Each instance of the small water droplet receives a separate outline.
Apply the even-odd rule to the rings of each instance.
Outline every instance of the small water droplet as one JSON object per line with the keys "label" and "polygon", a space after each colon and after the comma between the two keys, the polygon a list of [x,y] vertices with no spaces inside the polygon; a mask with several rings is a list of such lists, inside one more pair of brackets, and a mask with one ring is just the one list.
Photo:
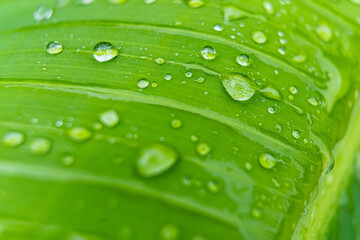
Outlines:
{"label": "small water droplet", "polygon": [[316,32],[321,39],[326,42],[328,42],[332,40],[333,36],[332,30],[328,25],[324,24],[319,24],[316,29]]}
{"label": "small water droplet", "polygon": [[67,133],[70,139],[75,142],[82,142],[88,140],[92,135],[92,133],[87,129],[83,127],[77,126],[78,127],[74,127],[68,130]]}
{"label": "small water droplet", "polygon": [[267,14],[271,15],[274,14],[274,10],[273,5],[269,2],[263,2],[263,6],[265,10],[267,13]]}
{"label": "small water droplet", "polygon": [[111,60],[117,56],[118,56],[120,48],[115,47],[115,46],[108,42],[100,42],[95,45],[93,49],[93,55],[96,60],[100,62],[106,62]]}
{"label": "small water droplet", "polygon": [[269,107],[268,108],[268,112],[271,114],[275,113],[275,108],[271,106]]}
{"label": "small water droplet", "polygon": [[195,80],[195,81],[199,83],[203,83],[206,79],[203,77],[201,77]]}
{"label": "small water droplet", "polygon": [[310,98],[307,100],[309,104],[311,104],[313,106],[318,106],[318,102],[316,98],[312,97],[313,98]]}
{"label": "small water droplet", "polygon": [[292,94],[296,94],[298,91],[296,87],[295,86],[291,86],[290,88],[289,86],[289,92]]}
{"label": "small water droplet", "polygon": [[207,186],[208,190],[212,193],[217,193],[219,190],[219,184],[215,181],[209,181],[207,184]]}
{"label": "small water droplet", "polygon": [[250,83],[249,79],[246,75],[238,74],[223,74],[225,75],[221,75],[222,84],[228,93],[234,100],[239,101],[244,101],[248,100],[253,96],[255,92],[255,88],[252,87]]}
{"label": "small water droplet", "polygon": [[253,217],[258,218],[260,218],[262,214],[260,210],[258,209],[253,209],[252,212]]}
{"label": "small water droplet", "polygon": [[149,178],[157,176],[163,174],[175,165],[179,158],[178,154],[174,149],[164,145],[160,144],[153,144],[152,146],[145,147],[140,150],[140,154],[138,159],[136,163],[136,169],[139,174],[140,175],[145,178]]}
{"label": "small water droplet", "polygon": [[262,153],[264,154],[261,154],[259,158],[259,162],[262,167],[266,169],[270,169],[274,168],[274,167],[276,164],[276,160],[271,154],[267,153]]}
{"label": "small water droplet", "polygon": [[171,127],[176,129],[181,127],[182,125],[182,121],[179,119],[173,119],[171,122]]}
{"label": "small water droplet", "polygon": [[301,63],[305,62],[307,57],[306,54],[307,53],[301,52],[300,53],[293,57],[292,60],[293,62],[297,63]]}
{"label": "small water droplet", "polygon": [[245,167],[247,170],[251,170],[252,168],[252,164],[248,162],[245,163]]}
{"label": "small water droplet", "polygon": [[53,10],[45,5],[41,5],[34,13],[33,16],[36,21],[40,21],[50,19],[53,13]]}
{"label": "small water droplet", "polygon": [[156,2],[156,0],[144,0],[144,3],[147,4],[151,4]]}
{"label": "small water droplet", "polygon": [[203,48],[201,52],[202,55],[205,60],[211,60],[215,59],[216,55],[216,50],[213,48],[209,46],[207,46]]}
{"label": "small water droplet", "polygon": [[198,141],[198,137],[196,135],[192,135],[191,134],[190,139],[192,142],[197,142]]}
{"label": "small water droplet", "polygon": [[25,135],[19,132],[9,132],[5,134],[2,139],[3,145],[7,147],[17,147],[21,145],[25,140]]}
{"label": "small water droplet", "polygon": [[282,99],[280,94],[277,90],[272,87],[267,87],[263,89],[260,92],[261,95],[270,99],[276,100],[280,101]]}
{"label": "small water droplet", "polygon": [[236,61],[239,65],[244,66],[249,66],[250,64],[250,60],[248,56],[249,55],[243,54],[241,55],[240,55],[236,57]]}
{"label": "small water droplet", "polygon": [[174,240],[178,239],[179,235],[179,231],[177,227],[175,225],[171,224],[166,224],[168,225],[163,226],[160,231],[160,236],[162,240]]}
{"label": "small water droplet", "polygon": [[165,59],[161,57],[159,57],[154,60],[157,64],[162,65],[165,63]]}
{"label": "small water droplet", "polygon": [[166,74],[164,77],[164,79],[168,81],[172,79],[172,75],[170,74]]}
{"label": "small water droplet", "polygon": [[127,0],[109,0],[110,3],[114,4],[118,4],[119,5],[123,4],[127,2]]}
{"label": "small water droplet", "polygon": [[260,31],[255,31],[254,33],[253,31],[252,38],[255,43],[262,44],[266,43],[267,39],[267,37],[264,32]]}
{"label": "small water droplet", "polygon": [[69,166],[73,164],[75,160],[74,156],[70,155],[66,155],[68,156],[63,157],[61,161],[61,163],[65,166]]}
{"label": "small water droplet", "polygon": [[110,128],[115,127],[119,122],[119,117],[116,111],[114,110],[109,110],[104,112],[99,115],[99,120],[100,118],[101,123]]}
{"label": "small water droplet", "polygon": [[223,31],[223,26],[220,24],[215,24],[213,28],[214,30],[219,32]]}
{"label": "small water droplet", "polygon": [[282,55],[285,55],[286,53],[286,47],[284,46],[280,46],[278,49],[278,53]]}
{"label": "small water droplet", "polygon": [[49,54],[57,54],[62,52],[64,48],[62,47],[64,46],[59,43],[55,41],[53,42],[51,42],[47,45],[46,50]]}
{"label": "small water droplet", "polygon": [[141,89],[147,88],[149,85],[149,81],[145,79],[140,79],[137,84],[137,86]]}
{"label": "small water droplet", "polygon": [[201,7],[205,4],[203,0],[187,0],[187,5],[192,8],[197,8]]}
{"label": "small water droplet", "polygon": [[187,71],[185,74],[185,77],[189,78],[193,76],[191,75],[193,75],[191,71]]}
{"label": "small water droplet", "polygon": [[49,152],[51,148],[52,144],[50,140],[45,138],[37,138],[30,142],[29,149],[31,153],[38,155],[43,155]]}
{"label": "small water droplet", "polygon": [[196,149],[197,153],[202,156],[205,156],[209,154],[211,150],[211,147],[206,143],[202,142],[198,144],[197,143]]}
{"label": "small water droplet", "polygon": [[296,130],[292,131],[292,133],[293,137],[297,139],[300,138],[300,132],[297,130]]}

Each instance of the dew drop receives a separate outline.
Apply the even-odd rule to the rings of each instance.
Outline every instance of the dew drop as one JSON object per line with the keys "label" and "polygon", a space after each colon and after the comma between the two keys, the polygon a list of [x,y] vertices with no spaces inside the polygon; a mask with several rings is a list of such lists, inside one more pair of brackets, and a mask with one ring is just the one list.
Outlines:
{"label": "dew drop", "polygon": [[238,74],[223,74],[225,75],[221,75],[222,84],[228,93],[234,100],[239,101],[244,101],[248,100],[253,96],[255,92],[255,88],[252,87],[247,76],[246,75]]}
{"label": "dew drop", "polygon": [[172,75],[170,74],[166,74],[164,77],[164,79],[168,81],[172,79]]}
{"label": "dew drop", "polygon": [[182,125],[182,121],[179,119],[173,119],[171,122],[171,127],[176,129],[181,127]]}
{"label": "dew drop", "polygon": [[296,87],[295,86],[291,86],[290,88],[289,86],[289,92],[292,94],[296,94],[298,91]]}
{"label": "dew drop", "polygon": [[165,63],[165,59],[161,57],[159,57],[154,60],[157,64],[162,65]]}
{"label": "dew drop", "polygon": [[191,134],[190,139],[192,142],[197,142],[198,141],[198,137],[196,135],[192,135]]}
{"label": "dew drop", "polygon": [[63,46],[59,43],[57,41],[53,41],[53,42],[48,43],[47,48],[47,52],[50,54],[57,54],[62,52],[63,50]]}
{"label": "dew drop", "polygon": [[92,133],[87,129],[83,127],[77,126],[79,127],[74,127],[68,130],[67,133],[70,139],[75,142],[83,142],[89,139],[92,135]]}
{"label": "dew drop", "polygon": [[45,138],[37,138],[30,142],[29,149],[31,153],[38,155],[43,155],[49,152],[51,148],[52,144],[50,140]]}
{"label": "dew drop", "polygon": [[316,31],[316,32],[321,39],[326,42],[328,42],[332,40],[333,36],[332,30],[328,25],[324,24],[321,24],[317,26]]}
{"label": "dew drop", "polygon": [[95,45],[93,49],[93,55],[96,60],[100,62],[106,62],[111,60],[117,56],[118,56],[120,48],[116,48],[115,46],[108,42],[100,42]]}
{"label": "dew drop", "polygon": [[245,169],[250,170],[252,169],[252,164],[248,162],[246,162],[245,165]]}
{"label": "dew drop", "polygon": [[207,184],[207,189],[212,193],[217,193],[219,190],[219,184],[215,181],[209,181]]}
{"label": "dew drop", "polygon": [[243,54],[241,55],[240,55],[236,57],[236,61],[239,65],[244,66],[249,66],[250,64],[250,60],[248,56],[249,55]]}
{"label": "dew drop", "polygon": [[298,130],[294,130],[293,132],[292,130],[292,134],[295,139],[301,138],[300,137],[300,132]]}
{"label": "dew drop", "polygon": [[261,154],[259,158],[259,162],[262,167],[266,169],[270,169],[274,168],[275,164],[276,164],[276,160],[271,154],[267,153],[262,153],[264,154]]}
{"label": "dew drop", "polygon": [[223,31],[223,26],[220,24],[215,24],[213,28],[214,30],[219,32]]}
{"label": "dew drop", "polygon": [[309,104],[311,104],[313,106],[318,106],[318,102],[316,98],[312,97],[313,98],[310,98],[307,100]]}
{"label": "dew drop", "polygon": [[185,77],[189,78],[193,76],[191,75],[193,75],[191,71],[187,71],[185,74]]}
{"label": "dew drop", "polygon": [[119,117],[116,111],[114,110],[109,110],[104,112],[99,115],[99,120],[100,118],[101,123],[110,128],[115,127],[119,122]]}
{"label": "dew drop", "polygon": [[53,13],[53,10],[45,5],[41,5],[34,13],[33,16],[36,21],[40,21],[50,19]]}
{"label": "dew drop", "polygon": [[145,0],[144,3],[147,4],[151,4],[156,2],[156,0]]}
{"label": "dew drop", "polygon": [[263,89],[260,92],[261,95],[270,99],[276,100],[280,101],[282,99],[280,93],[275,89],[271,87],[267,87]]}
{"label": "dew drop", "polygon": [[274,14],[274,10],[273,5],[269,2],[263,2],[263,6],[265,10],[267,13],[267,14],[271,15]]}
{"label": "dew drop", "polygon": [[266,43],[267,39],[267,37],[264,32],[260,31],[255,31],[254,33],[253,31],[252,38],[255,43],[262,44]]}
{"label": "dew drop", "polygon": [[351,0],[349,1],[355,4],[360,5],[360,0]]}
{"label": "dew drop", "polygon": [[139,157],[136,163],[136,169],[139,174],[140,175],[145,178],[149,178],[154,177],[160,175],[164,173],[174,166],[178,160],[179,157],[177,152],[173,149],[167,146],[160,144],[155,144],[141,149]]}
{"label": "dew drop", "polygon": [[147,88],[149,85],[149,81],[145,79],[140,79],[137,84],[137,86],[141,89]]}
{"label": "dew drop", "polygon": [[292,61],[296,63],[301,63],[305,62],[307,57],[305,53],[303,52],[300,53],[296,55],[292,58]]}
{"label": "dew drop", "polygon": [[205,60],[211,60],[215,59],[216,55],[216,50],[213,48],[209,46],[207,46],[203,48],[201,52],[202,56]]}
{"label": "dew drop", "polygon": [[205,4],[203,0],[187,0],[187,5],[192,8],[198,8],[204,6],[204,4]]}
{"label": "dew drop", "polygon": [[197,153],[202,156],[205,156],[209,154],[211,150],[211,147],[206,143],[202,142],[198,144],[197,143],[196,149]]}
{"label": "dew drop", "polygon": [[162,240],[174,240],[178,239],[179,235],[179,231],[177,227],[172,224],[168,224],[164,226],[163,226],[160,231],[160,236]]}
{"label": "dew drop", "polygon": [[78,0],[78,3],[82,5],[88,5],[94,2],[94,0]]}
{"label": "dew drop", "polygon": [[271,106],[269,108],[268,106],[268,111],[270,114],[274,114],[275,112],[275,108]]}
{"label": "dew drop", "polygon": [[3,145],[7,147],[17,147],[21,145],[25,140],[25,135],[21,133],[17,132],[9,132],[5,134],[2,139]]}
{"label": "dew drop", "polygon": [[280,46],[278,49],[278,53],[282,55],[285,55],[286,53],[286,47],[284,46]]}
{"label": "dew drop", "polygon": [[206,79],[203,77],[201,77],[195,80],[195,81],[199,83],[203,83]]}
{"label": "dew drop", "polygon": [[70,155],[66,155],[68,156],[63,157],[61,161],[61,163],[65,166],[69,166],[73,164],[75,160],[74,156]]}

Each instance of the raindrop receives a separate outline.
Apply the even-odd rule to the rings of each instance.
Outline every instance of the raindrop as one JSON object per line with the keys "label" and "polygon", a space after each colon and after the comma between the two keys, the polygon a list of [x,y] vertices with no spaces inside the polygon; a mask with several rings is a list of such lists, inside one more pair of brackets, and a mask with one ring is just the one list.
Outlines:
{"label": "raindrop", "polygon": [[251,170],[252,168],[252,164],[248,162],[245,163],[245,167],[247,170]]}
{"label": "raindrop", "polygon": [[290,88],[289,86],[289,92],[292,94],[296,94],[298,91],[296,87],[295,86],[291,86]]}
{"label": "raindrop", "polygon": [[203,48],[201,52],[202,55],[205,60],[211,60],[215,59],[216,55],[216,50],[213,48],[209,46],[207,46]]}
{"label": "raindrop", "polygon": [[241,55],[240,55],[236,57],[236,61],[239,65],[244,66],[249,66],[250,62],[250,60],[248,56],[249,55],[243,54]]}
{"label": "raindrop", "polygon": [[167,146],[160,144],[155,144],[141,149],[139,157],[136,163],[136,169],[139,174],[140,175],[145,178],[149,178],[154,177],[160,175],[164,173],[174,166],[177,161],[179,157],[177,152],[173,149]]}
{"label": "raindrop", "polygon": [[197,142],[198,141],[198,137],[196,135],[192,135],[191,134],[190,139],[192,142]]}
{"label": "raindrop", "polygon": [[284,46],[280,46],[278,49],[278,53],[282,55],[285,55],[286,53],[286,47]]}
{"label": "raindrop", "polygon": [[137,86],[141,89],[147,88],[149,85],[149,81],[145,79],[140,79],[137,84]]}
{"label": "raindrop", "polygon": [[255,92],[255,88],[252,87],[247,76],[246,75],[238,74],[223,74],[225,75],[221,75],[222,84],[228,93],[234,100],[239,101],[244,101],[248,100],[253,96]]}
{"label": "raindrop", "polygon": [[355,4],[360,5],[360,0],[351,0],[349,1]]}
{"label": "raindrop", "polygon": [[159,57],[154,60],[157,64],[162,65],[165,63],[165,59],[161,57]]}
{"label": "raindrop", "polygon": [[268,111],[270,114],[274,114],[275,112],[275,108],[271,106],[269,108],[268,106]]}
{"label": "raindrop", "polygon": [[145,0],[144,3],[147,4],[151,4],[156,2],[156,0]]}
{"label": "raindrop", "polygon": [[48,43],[47,48],[47,52],[50,54],[57,54],[62,52],[63,50],[63,46],[59,43],[57,41],[53,41],[53,42]]}
{"label": "raindrop", "polygon": [[221,24],[218,24],[214,25],[213,29],[216,31],[220,32],[223,31],[223,26]]}
{"label": "raindrop", "polygon": [[191,71],[187,71],[185,74],[185,77],[189,78],[193,76],[191,75],[193,75]]}
{"label": "raindrop", "polygon": [[69,129],[67,133],[70,139],[75,142],[82,142],[88,140],[92,135],[92,133],[87,129],[83,127],[77,126],[79,127],[74,127],[70,129]]}
{"label": "raindrop", "polygon": [[276,160],[271,154],[267,153],[262,153],[264,154],[261,154],[259,158],[259,162],[262,167],[266,169],[270,169],[274,168],[274,167],[276,164]]}
{"label": "raindrop", "polygon": [[95,45],[93,49],[93,55],[96,60],[100,62],[105,62],[109,61],[117,56],[118,56],[119,52],[118,52],[120,48],[115,47],[115,46],[108,42],[100,42]]}
{"label": "raindrop", "polygon": [[267,37],[264,32],[260,31],[255,31],[254,33],[253,31],[252,38],[255,43],[262,44],[266,43],[267,39]]}
{"label": "raindrop", "polygon": [[211,150],[211,147],[206,143],[202,142],[198,144],[197,143],[196,149],[197,153],[202,156],[205,156],[209,154]]}
{"label": "raindrop", "polygon": [[29,149],[31,153],[38,155],[43,155],[49,152],[51,148],[52,144],[51,141],[45,138],[37,138],[30,142],[30,144]]}
{"label": "raindrop", "polygon": [[297,139],[300,138],[300,132],[297,130],[296,130],[292,131],[292,133],[293,137]]}
{"label": "raindrop", "polygon": [[33,16],[36,21],[40,21],[50,19],[53,13],[53,10],[50,8],[44,5],[42,5],[34,12]]}
{"label": "raindrop", "polygon": [[110,128],[115,127],[119,122],[119,117],[116,111],[114,110],[109,110],[104,112],[99,115],[99,120],[100,118],[101,123]]}
{"label": "raindrop", "polygon": [[166,74],[164,77],[164,79],[168,81],[172,79],[172,75],[170,74]]}
{"label": "raindrop", "polygon": [[17,132],[8,132],[3,136],[2,141],[4,145],[4,146],[9,147],[17,147],[21,145],[25,140],[25,135],[21,133]]}

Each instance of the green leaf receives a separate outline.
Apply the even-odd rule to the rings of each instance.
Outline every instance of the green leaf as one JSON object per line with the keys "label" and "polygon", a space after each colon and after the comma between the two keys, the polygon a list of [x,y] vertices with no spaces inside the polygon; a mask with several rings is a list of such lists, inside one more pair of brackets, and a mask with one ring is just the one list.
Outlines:
{"label": "green leaf", "polygon": [[[329,223],[336,212],[342,189],[351,180],[349,175],[360,134],[358,109],[360,33],[358,14],[360,6],[353,1],[297,1],[177,0],[80,1],[70,0],[0,0],[0,158],[0,236],[4,239],[68,240],[81,239],[208,239],[315,239],[321,239],[328,231]],[[332,185],[328,182],[332,175],[335,180]]]}

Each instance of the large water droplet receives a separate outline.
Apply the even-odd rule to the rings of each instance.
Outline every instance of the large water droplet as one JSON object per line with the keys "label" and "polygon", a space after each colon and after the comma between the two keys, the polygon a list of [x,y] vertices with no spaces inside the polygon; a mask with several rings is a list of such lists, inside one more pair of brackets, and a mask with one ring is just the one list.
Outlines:
{"label": "large water droplet", "polygon": [[88,140],[92,135],[92,133],[87,129],[83,127],[77,126],[79,127],[74,127],[68,130],[67,135],[68,133],[69,138],[75,142],[82,142]]}
{"label": "large water droplet", "polygon": [[137,161],[136,166],[137,171],[142,177],[149,178],[157,176],[162,174],[167,171],[172,167],[173,167],[178,160],[179,157],[177,152],[173,149],[167,146],[160,144],[153,144],[153,145],[140,149],[140,155]]}
{"label": "large water droplet", "polygon": [[49,152],[51,148],[52,144],[50,140],[45,138],[37,138],[30,142],[29,149],[31,153],[38,155],[43,155]]}
{"label": "large water droplet", "polygon": [[168,224],[164,226],[163,226],[160,231],[160,236],[162,240],[174,240],[178,239],[179,235],[179,231],[177,227],[172,224]]}
{"label": "large water droplet", "polygon": [[267,153],[262,153],[264,154],[261,154],[259,158],[259,162],[262,167],[266,169],[272,169],[276,164],[276,160],[271,154]]}
{"label": "large water droplet", "polygon": [[99,118],[101,122],[102,123],[106,126],[110,128],[115,127],[119,122],[119,117],[116,111],[114,110],[109,110],[104,112],[99,115]]}
{"label": "large water droplet", "polygon": [[53,10],[45,5],[41,5],[34,13],[33,16],[36,21],[40,21],[50,19],[53,13]]}
{"label": "large water droplet", "polygon": [[205,4],[203,0],[187,0],[187,5],[192,8],[196,8],[201,7]]}
{"label": "large water droplet", "polygon": [[266,43],[267,39],[267,37],[264,32],[260,31],[255,31],[254,33],[253,31],[252,38],[255,43],[262,44]]}
{"label": "large water droplet", "polygon": [[250,61],[249,57],[245,54],[244,54],[237,56],[236,61],[239,65],[244,66],[249,66],[250,62]]}
{"label": "large water droplet", "polygon": [[255,92],[255,88],[253,88],[247,76],[240,74],[223,74],[225,75],[221,75],[221,80],[224,87],[228,93],[234,100],[239,101],[244,101],[248,100],[253,96]]}
{"label": "large water droplet", "polygon": [[93,49],[93,55],[96,60],[100,62],[104,62],[109,61],[117,56],[118,56],[119,52],[118,52],[120,48],[115,47],[115,46],[108,42],[101,42],[97,44],[96,44]]}
{"label": "large water droplet", "polygon": [[324,24],[320,24],[316,29],[316,32],[321,39],[326,42],[328,42],[332,40],[333,35],[332,30],[328,25]]}
{"label": "large water droplet", "polygon": [[213,48],[209,46],[207,46],[203,48],[201,52],[202,55],[205,60],[211,60],[215,59],[216,55],[216,50]]}
{"label": "large water droplet", "polygon": [[9,132],[5,134],[2,139],[3,145],[7,147],[17,147],[21,145],[25,140],[25,135],[21,133],[17,132]]}
{"label": "large water droplet", "polygon": [[57,54],[62,52],[63,50],[63,46],[59,43],[57,41],[53,41],[53,42],[48,43],[47,48],[47,52],[50,54]]}
{"label": "large water droplet", "polygon": [[203,142],[202,142],[198,144],[197,143],[196,149],[197,153],[202,156],[205,156],[209,154],[211,150],[211,148],[207,143]]}

